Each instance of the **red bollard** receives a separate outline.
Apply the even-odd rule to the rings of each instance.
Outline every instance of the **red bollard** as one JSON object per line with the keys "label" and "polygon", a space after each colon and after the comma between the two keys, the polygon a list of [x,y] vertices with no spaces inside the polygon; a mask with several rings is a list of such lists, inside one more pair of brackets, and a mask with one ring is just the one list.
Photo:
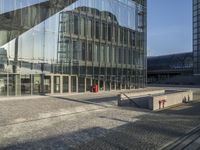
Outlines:
{"label": "red bollard", "polygon": [[96,93],[99,92],[98,85],[98,84],[95,85]]}

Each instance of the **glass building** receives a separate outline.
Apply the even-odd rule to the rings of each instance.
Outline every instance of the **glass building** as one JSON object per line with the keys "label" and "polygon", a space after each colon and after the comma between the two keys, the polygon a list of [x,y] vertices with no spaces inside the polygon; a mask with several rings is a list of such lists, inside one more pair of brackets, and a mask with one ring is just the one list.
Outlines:
{"label": "glass building", "polygon": [[194,63],[194,74],[196,75],[200,75],[200,0],[193,0],[193,47]]}
{"label": "glass building", "polygon": [[92,85],[98,84],[100,90],[115,90],[141,88],[145,87],[146,81],[146,4],[146,0],[0,0],[0,96],[12,96],[31,95],[78,92],[85,92],[90,91]]}

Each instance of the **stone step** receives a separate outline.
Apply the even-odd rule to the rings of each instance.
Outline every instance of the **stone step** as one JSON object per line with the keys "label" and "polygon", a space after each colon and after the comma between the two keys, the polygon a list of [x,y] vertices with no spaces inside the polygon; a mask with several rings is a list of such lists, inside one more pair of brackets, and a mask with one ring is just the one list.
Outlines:
{"label": "stone step", "polygon": [[183,137],[182,137],[178,139],[172,143],[171,143],[163,148],[161,149],[164,150],[199,150],[200,148],[200,126],[196,128],[191,131]]}

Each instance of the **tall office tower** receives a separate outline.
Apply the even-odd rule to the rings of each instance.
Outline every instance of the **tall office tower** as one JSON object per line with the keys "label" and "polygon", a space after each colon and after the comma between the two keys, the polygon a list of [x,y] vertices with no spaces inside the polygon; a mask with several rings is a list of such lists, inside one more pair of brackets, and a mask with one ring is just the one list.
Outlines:
{"label": "tall office tower", "polygon": [[194,74],[196,75],[200,75],[200,0],[193,0],[193,47],[194,63]]}
{"label": "tall office tower", "polygon": [[146,82],[146,16],[146,0],[26,0],[22,1],[16,0],[1,0],[0,3],[0,96],[21,95],[31,95],[78,92],[85,92],[90,91],[93,84],[98,85],[100,90],[114,90],[140,88],[145,86]]}

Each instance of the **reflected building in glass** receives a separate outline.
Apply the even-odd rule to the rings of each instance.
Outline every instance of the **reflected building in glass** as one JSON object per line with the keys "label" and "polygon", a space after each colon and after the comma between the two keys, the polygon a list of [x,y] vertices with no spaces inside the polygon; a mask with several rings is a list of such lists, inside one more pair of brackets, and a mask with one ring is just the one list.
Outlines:
{"label": "reflected building in glass", "polygon": [[146,82],[146,4],[146,0],[20,0],[0,0],[0,96],[31,95],[60,93],[83,92],[90,91],[92,85],[98,84],[100,90],[108,91],[115,90],[141,88],[145,86]]}
{"label": "reflected building in glass", "polygon": [[196,75],[200,75],[200,0],[193,0],[193,47],[194,63],[194,74]]}

